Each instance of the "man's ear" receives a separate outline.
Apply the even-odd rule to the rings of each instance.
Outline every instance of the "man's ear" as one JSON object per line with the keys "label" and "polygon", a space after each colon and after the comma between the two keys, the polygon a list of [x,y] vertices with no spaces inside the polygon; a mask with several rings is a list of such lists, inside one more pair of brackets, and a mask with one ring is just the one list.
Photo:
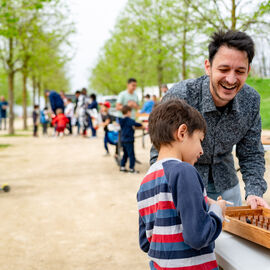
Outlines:
{"label": "man's ear", "polygon": [[248,75],[250,73],[251,69],[251,65],[249,65],[248,71]]}
{"label": "man's ear", "polygon": [[206,59],[204,65],[205,67],[205,71],[208,76],[210,76],[210,72],[211,66],[210,61],[207,59]]}
{"label": "man's ear", "polygon": [[180,125],[177,131],[177,141],[178,139],[181,143],[183,141],[188,131],[187,128],[186,124],[181,124],[183,125]]}

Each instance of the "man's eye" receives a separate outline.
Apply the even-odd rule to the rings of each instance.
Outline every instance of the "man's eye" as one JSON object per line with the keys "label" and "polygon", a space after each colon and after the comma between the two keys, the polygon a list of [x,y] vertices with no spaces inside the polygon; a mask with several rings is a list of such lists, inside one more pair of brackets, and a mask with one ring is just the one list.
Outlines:
{"label": "man's eye", "polygon": [[228,71],[229,70],[224,69],[220,69],[220,71],[224,73]]}
{"label": "man's eye", "polygon": [[244,74],[246,72],[242,71],[235,71],[239,74]]}

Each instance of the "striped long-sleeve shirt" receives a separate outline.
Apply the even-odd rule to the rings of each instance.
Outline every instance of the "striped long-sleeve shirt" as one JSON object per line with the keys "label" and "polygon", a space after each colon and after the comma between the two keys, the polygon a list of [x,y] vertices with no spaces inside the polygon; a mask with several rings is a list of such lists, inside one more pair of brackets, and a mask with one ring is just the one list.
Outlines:
{"label": "striped long-sleeve shirt", "polygon": [[159,161],[152,165],[143,180],[137,195],[139,214],[139,232],[140,246],[143,251],[147,252],[150,258],[150,268],[158,270],[209,270],[218,269],[214,252],[214,241],[220,233],[222,228],[222,219],[221,208],[217,205],[213,205],[208,209],[206,193],[203,183],[198,173],[194,167],[189,164],[176,159],[166,159]]}

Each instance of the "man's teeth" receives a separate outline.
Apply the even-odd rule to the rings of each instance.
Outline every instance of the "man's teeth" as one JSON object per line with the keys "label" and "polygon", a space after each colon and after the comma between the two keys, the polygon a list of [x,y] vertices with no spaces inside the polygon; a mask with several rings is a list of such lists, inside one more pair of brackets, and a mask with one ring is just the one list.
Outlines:
{"label": "man's teeth", "polygon": [[235,86],[237,85],[232,86],[228,87],[230,86],[226,86],[222,84],[220,85],[226,89],[231,90],[237,87]]}

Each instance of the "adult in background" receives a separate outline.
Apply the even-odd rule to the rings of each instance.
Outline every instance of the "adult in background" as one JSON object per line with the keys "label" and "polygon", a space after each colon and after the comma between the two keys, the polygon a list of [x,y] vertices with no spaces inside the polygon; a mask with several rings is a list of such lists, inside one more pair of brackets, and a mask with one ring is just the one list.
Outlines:
{"label": "adult in background", "polygon": [[[206,75],[199,78],[182,81],[173,86],[164,97],[163,101],[174,99],[183,99],[190,105],[200,111],[207,123],[207,134],[202,144],[204,153],[195,166],[203,179],[209,198],[215,199],[221,195],[224,200],[233,201],[236,207],[242,203],[239,182],[234,165],[234,161],[232,153],[233,146],[236,145],[236,155],[239,161],[240,168],[245,185],[245,197],[247,204],[254,208],[258,206],[269,207],[262,197],[268,187],[264,177],[265,168],[264,151],[261,141],[260,97],[256,90],[245,83],[250,71],[250,66],[254,56],[254,43],[250,36],[242,32],[230,30],[226,32],[220,31],[213,34],[212,39],[208,47],[209,51],[209,57],[205,62]],[[155,162],[157,155],[157,150],[151,149],[151,163]]]}
{"label": "adult in background", "polygon": [[75,100],[74,113],[76,120],[77,131],[77,135],[81,134],[80,133],[80,129],[79,114],[78,105],[79,97],[81,93],[78,89],[75,93],[75,98],[76,98]]}
{"label": "adult in background", "polygon": [[90,103],[88,104],[89,116],[90,116],[89,121],[89,125],[92,132],[92,137],[96,138],[96,124],[93,122],[97,121],[98,111],[98,104],[96,100],[97,99],[95,94],[91,94],[90,97]]}
{"label": "adult in background", "polygon": [[58,109],[62,109],[63,112],[64,110],[64,104],[63,100],[60,95],[56,92],[55,91],[45,90],[45,94],[49,99],[51,109],[56,116],[56,110]]}
{"label": "adult in background", "polygon": [[6,119],[7,121],[7,116],[8,102],[6,101],[4,96],[1,96],[0,107],[0,131],[2,128],[2,122],[4,122],[4,130],[8,129],[7,128]]}
{"label": "adult in background", "polygon": [[118,97],[116,105],[116,109],[118,112],[117,116],[120,117],[122,117],[122,110],[123,106],[127,106],[126,105],[132,108],[131,118],[134,119],[136,118],[136,112],[139,108],[139,99],[135,91],[137,87],[137,80],[134,78],[129,78],[127,82],[127,90],[121,92]]}
{"label": "adult in background", "polygon": [[168,92],[168,88],[167,84],[162,84],[161,89],[162,96],[163,96]]}
{"label": "adult in background", "polygon": [[143,106],[140,112],[142,113],[149,114],[151,113],[155,104],[156,103],[152,100],[151,99],[150,95],[148,93],[145,97],[145,101]]}

